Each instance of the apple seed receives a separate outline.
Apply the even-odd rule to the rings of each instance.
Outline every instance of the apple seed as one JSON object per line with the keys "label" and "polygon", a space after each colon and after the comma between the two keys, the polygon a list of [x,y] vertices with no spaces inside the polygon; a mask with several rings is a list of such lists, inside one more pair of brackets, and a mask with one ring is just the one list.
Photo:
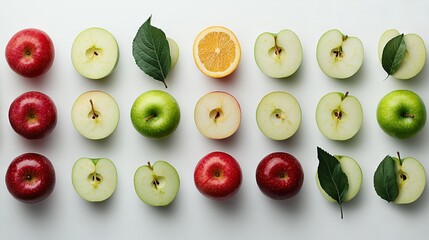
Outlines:
{"label": "apple seed", "polygon": [[96,112],[94,108],[94,105],[92,99],[89,100],[89,101],[91,105],[91,109],[92,115],[93,113],[92,119],[95,119],[99,117],[99,116]]}

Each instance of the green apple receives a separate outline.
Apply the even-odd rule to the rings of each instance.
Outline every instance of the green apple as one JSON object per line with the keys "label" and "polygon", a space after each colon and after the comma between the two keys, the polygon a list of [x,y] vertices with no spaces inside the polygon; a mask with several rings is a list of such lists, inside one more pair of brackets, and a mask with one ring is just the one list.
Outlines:
{"label": "green apple", "polygon": [[173,39],[169,38],[167,38],[167,39],[169,46],[170,51],[171,65],[170,67],[171,69],[174,68],[178,61],[179,57],[179,49],[177,44]]}
{"label": "green apple", "polygon": [[396,163],[397,179],[399,189],[399,193],[397,198],[392,202],[398,204],[406,204],[411,203],[415,201],[420,197],[424,190],[426,181],[426,173],[424,168],[422,164],[416,159],[411,157],[407,157],[403,159],[393,157]]}
{"label": "green apple", "polygon": [[71,114],[72,123],[76,130],[83,136],[89,139],[95,140],[104,139],[113,133],[119,123],[120,111],[116,101],[111,95],[102,91],[89,91],[80,95],[75,101],[72,107]]}
{"label": "green apple", "polygon": [[353,76],[360,68],[363,62],[364,56],[364,50],[363,45],[359,38],[345,35],[337,29],[332,29],[323,34],[319,40],[317,46],[316,55],[319,66],[326,75],[333,78],[344,79]]}
{"label": "green apple", "polygon": [[141,94],[134,102],[131,109],[131,120],[134,127],[141,134],[146,137],[160,139],[168,136],[174,132],[178,126],[180,121],[180,109],[178,104],[174,97],[168,93],[160,90],[151,90]]}
{"label": "green apple", "polygon": [[237,131],[241,122],[241,109],[237,100],[231,94],[221,91],[214,91],[206,94],[200,98],[196,104],[194,112],[194,120],[197,128],[202,135],[211,139],[224,139],[229,137]]}
{"label": "green apple", "polygon": [[325,95],[320,99],[316,109],[316,122],[319,129],[324,136],[333,140],[347,140],[353,137],[360,130],[363,120],[363,110],[360,102],[356,97],[349,95],[347,91],[345,94],[338,92],[332,92]]}
{"label": "green apple", "polygon": [[152,165],[149,163],[138,168],[135,173],[134,178],[134,187],[137,194],[142,201],[147,204],[153,206],[165,206],[170,204],[175,198],[179,190],[180,186],[180,179],[178,174],[175,168],[166,161],[157,161]]}
{"label": "green apple", "polygon": [[293,136],[299,129],[301,122],[302,115],[300,105],[294,96],[289,93],[280,91],[276,91],[266,94],[261,100],[256,111],[256,118],[257,124],[262,133],[269,138],[275,140],[284,140]]}
{"label": "green apple", "polygon": [[391,136],[403,139],[404,138],[408,138],[414,135],[423,128],[426,122],[426,109],[423,100],[415,92],[408,90],[394,90],[383,97],[378,104],[376,115],[378,123],[382,130]]}
{"label": "green apple", "polygon": [[[349,186],[348,190],[344,196],[343,202],[351,201],[359,192],[361,188],[363,177],[362,171],[358,163],[353,158],[346,156],[338,155],[333,156],[340,162],[341,169],[347,177]],[[337,202],[325,192],[321,186],[317,173],[316,174],[316,183],[318,188],[322,194],[328,201],[333,202]]]}
{"label": "green apple", "polygon": [[[396,72],[392,76],[397,79],[408,79],[412,78],[422,71],[426,61],[426,49],[424,41],[419,35],[415,34],[404,34],[404,41],[406,46],[406,50],[404,58]],[[380,62],[382,62],[382,59],[384,48],[389,41],[400,34],[396,29],[389,29],[383,33],[380,39],[378,47],[378,54]]]}
{"label": "green apple", "polygon": [[96,27],[91,27],[78,34],[73,43],[71,51],[72,64],[78,73],[87,78],[92,79],[100,79],[106,77],[114,70],[119,58],[119,48],[115,37],[108,31],[102,28]]}
{"label": "green apple", "polygon": [[296,72],[301,65],[303,54],[300,40],[294,32],[288,29],[284,29],[276,34],[274,33],[265,32],[259,35],[254,46],[254,55],[256,63],[263,73],[270,77],[277,78],[284,78],[290,76]]}
{"label": "green apple", "polygon": [[72,171],[72,183],[75,190],[80,197],[85,200],[91,202],[99,202],[103,201],[107,199],[115,192],[117,184],[117,172],[116,168],[114,164],[110,159],[104,158],[88,158],[84,157],[77,160],[73,166]]}

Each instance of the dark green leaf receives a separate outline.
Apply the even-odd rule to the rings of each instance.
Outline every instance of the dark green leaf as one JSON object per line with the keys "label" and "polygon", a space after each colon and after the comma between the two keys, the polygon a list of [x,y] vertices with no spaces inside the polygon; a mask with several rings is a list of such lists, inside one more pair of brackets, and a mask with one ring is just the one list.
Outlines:
{"label": "dark green leaf", "polygon": [[167,87],[165,80],[170,69],[171,64],[170,51],[168,42],[165,34],[162,30],[151,25],[151,17],[149,17],[145,23],[140,27],[133,41],[132,47],[132,51],[135,61],[139,68],[147,74],[155,79],[164,83],[165,87]]}
{"label": "dark green leaf", "polygon": [[406,51],[406,47],[404,39],[404,34],[401,34],[391,39],[385,46],[383,50],[382,57],[382,65],[385,71],[390,75],[394,74],[398,69],[404,58]]}
{"label": "dark green leaf", "polygon": [[317,172],[320,184],[323,190],[339,204],[341,213],[341,218],[343,218],[342,203],[343,203],[344,195],[347,193],[349,185],[348,184],[348,179],[344,172],[342,171],[340,163],[336,158],[325,151],[319,147],[317,147],[317,150],[319,162]]}
{"label": "dark green leaf", "polygon": [[399,193],[399,188],[397,180],[396,171],[396,164],[394,159],[390,156],[386,156],[376,169],[374,176],[374,185],[376,193],[383,199],[389,202],[394,201],[397,197]]}

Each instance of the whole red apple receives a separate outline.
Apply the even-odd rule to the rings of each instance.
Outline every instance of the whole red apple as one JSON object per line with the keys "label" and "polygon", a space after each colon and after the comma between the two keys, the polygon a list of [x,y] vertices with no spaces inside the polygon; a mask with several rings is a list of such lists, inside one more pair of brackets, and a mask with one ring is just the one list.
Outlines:
{"label": "whole red apple", "polygon": [[10,123],[15,132],[28,139],[37,139],[42,138],[49,133],[55,128],[57,121],[57,112],[55,104],[51,98],[43,93],[35,91],[30,91],[24,93],[19,96],[11,103],[8,114]]}
{"label": "whole red apple", "polygon": [[13,159],[8,168],[5,177],[6,186],[11,195],[18,200],[25,203],[37,203],[47,198],[54,190],[56,180],[54,167],[53,166],[49,159],[42,155],[35,153],[25,153]]}
{"label": "whole red apple", "polygon": [[50,37],[42,30],[31,28],[18,31],[9,41],[5,49],[5,53],[6,59],[11,69],[21,76],[32,78],[42,75],[50,69],[53,63],[55,55],[54,45]]}
{"label": "whole red apple", "polygon": [[303,184],[304,179],[304,175],[302,167],[299,161],[291,154],[283,152],[274,152],[264,157],[258,165],[256,171],[256,178],[257,184],[261,191],[267,196],[273,199],[281,200],[290,198],[296,195],[300,190]]}
{"label": "whole red apple", "polygon": [[229,154],[222,152],[211,152],[202,158],[197,164],[194,173],[194,181],[197,188],[203,195],[209,198],[218,200],[227,199],[233,196],[238,190],[241,185],[242,179],[242,173],[238,162]]}

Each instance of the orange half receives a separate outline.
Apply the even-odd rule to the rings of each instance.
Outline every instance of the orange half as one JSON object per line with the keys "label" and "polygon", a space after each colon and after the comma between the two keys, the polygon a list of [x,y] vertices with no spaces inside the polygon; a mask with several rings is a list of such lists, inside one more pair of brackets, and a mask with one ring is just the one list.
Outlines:
{"label": "orange half", "polygon": [[205,29],[198,34],[194,42],[193,49],[193,54],[194,60],[199,70],[209,77],[220,78],[227,76],[233,72],[237,67],[240,61],[241,55],[241,49],[238,40],[232,31],[222,26],[212,26]]}

